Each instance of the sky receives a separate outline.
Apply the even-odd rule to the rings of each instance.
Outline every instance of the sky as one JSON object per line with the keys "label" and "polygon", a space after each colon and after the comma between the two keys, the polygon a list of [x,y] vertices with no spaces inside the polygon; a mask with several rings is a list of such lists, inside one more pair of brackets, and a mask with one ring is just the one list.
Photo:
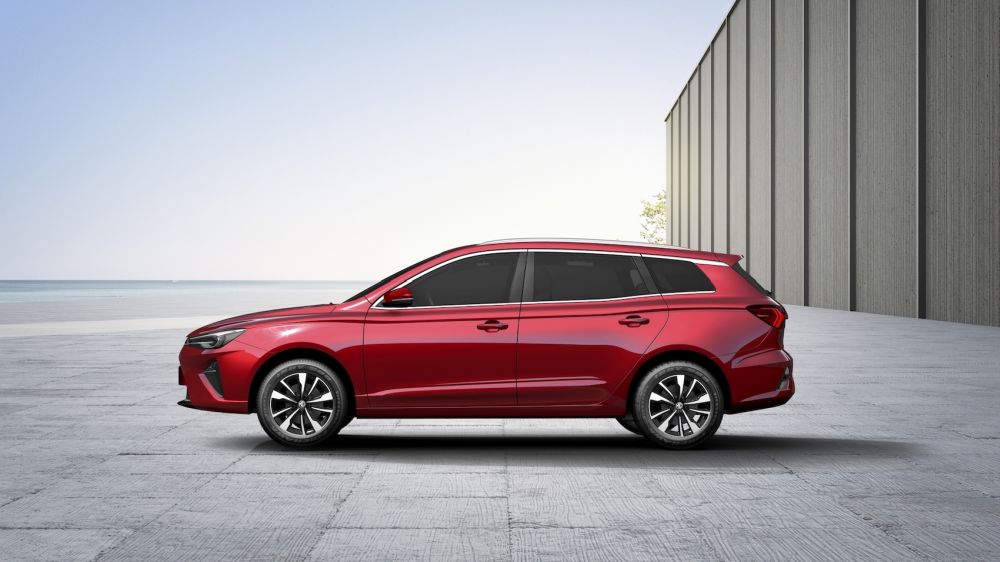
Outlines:
{"label": "sky", "polygon": [[663,120],[728,11],[731,1],[469,1],[463,2],[163,2],[0,2],[0,279],[246,279],[295,280],[374,279],[446,248],[498,238],[533,236],[639,239],[641,202],[665,187],[665,138]]}

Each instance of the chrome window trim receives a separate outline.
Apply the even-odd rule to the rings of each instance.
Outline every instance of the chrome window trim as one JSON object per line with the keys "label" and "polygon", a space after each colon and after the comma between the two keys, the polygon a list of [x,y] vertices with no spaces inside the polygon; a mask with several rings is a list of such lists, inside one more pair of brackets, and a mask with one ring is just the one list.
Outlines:
{"label": "chrome window trim", "polygon": [[574,303],[610,302],[623,300],[663,296],[659,293],[647,293],[640,295],[635,295],[623,297],[618,297],[595,299],[558,300],[544,301],[523,301],[521,305],[551,304]]}
{"label": "chrome window trim", "polygon": [[717,291],[693,291],[691,292],[661,293],[652,293],[622,297],[595,299],[562,300],[542,301],[523,301],[519,303],[514,302],[508,303],[482,303],[463,305],[434,305],[411,307],[380,307],[376,310],[393,311],[401,311],[417,309],[431,309],[465,307],[494,306],[501,306],[508,305],[513,306],[547,304],[595,303],[654,297],[658,296],[663,297],[668,297],[678,295],[701,294],[711,294]]}
{"label": "chrome window trim", "polygon": [[469,304],[447,305],[406,306],[404,307],[391,307],[377,306],[373,305],[370,309],[372,310],[393,311],[419,310],[445,308],[458,308],[479,307],[502,306],[519,306],[523,303],[517,302],[508,302],[504,303],[481,303]]}
{"label": "chrome window trim", "polygon": [[[524,249],[502,249],[498,250],[488,250],[460,255],[440,263],[417,274],[407,279],[401,284],[393,288],[405,287],[411,283],[432,272],[451,263],[464,259],[482,255],[509,253],[519,254],[525,251]],[[487,303],[464,304],[452,305],[435,305],[400,307],[386,307],[382,306],[384,294],[382,294],[369,309],[388,310],[406,310],[436,308],[470,307],[479,306],[519,305],[519,302]]]}
{"label": "chrome window trim", "polygon": [[525,250],[530,253],[571,253],[588,254],[611,255],[618,255],[634,257],[642,256],[637,252],[626,252],[616,251],[594,250],[567,249],[549,248],[533,248]]}
{"label": "chrome window trim", "polygon": [[711,291],[690,291],[682,292],[664,293],[660,293],[660,295],[666,297],[678,295],[682,295],[705,294],[713,294],[718,291],[713,290]]}

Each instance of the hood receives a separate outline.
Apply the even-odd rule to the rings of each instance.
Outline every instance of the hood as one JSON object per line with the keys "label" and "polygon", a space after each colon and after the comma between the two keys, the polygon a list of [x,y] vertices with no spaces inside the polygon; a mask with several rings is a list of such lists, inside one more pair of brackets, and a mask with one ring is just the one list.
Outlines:
{"label": "hood", "polygon": [[285,322],[291,320],[299,321],[327,315],[336,309],[337,305],[331,304],[322,304],[297,307],[284,308],[251,313],[221,320],[201,327],[188,334],[189,337],[211,332],[229,329],[247,328],[273,321]]}

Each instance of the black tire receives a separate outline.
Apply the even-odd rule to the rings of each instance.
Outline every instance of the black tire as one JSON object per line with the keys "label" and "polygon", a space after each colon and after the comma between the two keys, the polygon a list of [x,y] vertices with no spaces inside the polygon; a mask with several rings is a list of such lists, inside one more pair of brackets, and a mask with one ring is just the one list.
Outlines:
{"label": "black tire", "polygon": [[721,423],[724,411],[724,401],[722,391],[717,381],[707,370],[696,364],[683,361],[673,361],[658,365],[645,374],[639,384],[633,397],[630,412],[635,423],[645,436],[655,444],[668,449],[689,449],[699,447],[714,435]]}
{"label": "black tire", "polygon": [[258,419],[263,429],[275,441],[288,447],[307,447],[317,445],[336,435],[343,426],[350,421],[347,409],[347,392],[339,376],[326,365],[316,361],[305,359],[298,359],[284,362],[272,369],[262,381],[256,398]]}
{"label": "black tire", "polygon": [[622,427],[634,434],[644,437],[646,436],[639,428],[635,423],[634,419],[631,416],[631,414],[627,414],[626,416],[616,418],[616,419]]}

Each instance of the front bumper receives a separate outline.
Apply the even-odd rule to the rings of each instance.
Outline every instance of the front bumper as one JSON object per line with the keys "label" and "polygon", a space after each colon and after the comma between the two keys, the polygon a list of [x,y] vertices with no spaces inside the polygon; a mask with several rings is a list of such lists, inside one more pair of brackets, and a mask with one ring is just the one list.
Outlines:
{"label": "front bumper", "polygon": [[192,346],[183,346],[179,355],[178,383],[187,389],[185,400],[179,401],[179,405],[191,408],[218,412],[237,413],[250,413],[248,397],[256,368],[262,360],[263,351],[235,340],[220,349],[203,349]]}

